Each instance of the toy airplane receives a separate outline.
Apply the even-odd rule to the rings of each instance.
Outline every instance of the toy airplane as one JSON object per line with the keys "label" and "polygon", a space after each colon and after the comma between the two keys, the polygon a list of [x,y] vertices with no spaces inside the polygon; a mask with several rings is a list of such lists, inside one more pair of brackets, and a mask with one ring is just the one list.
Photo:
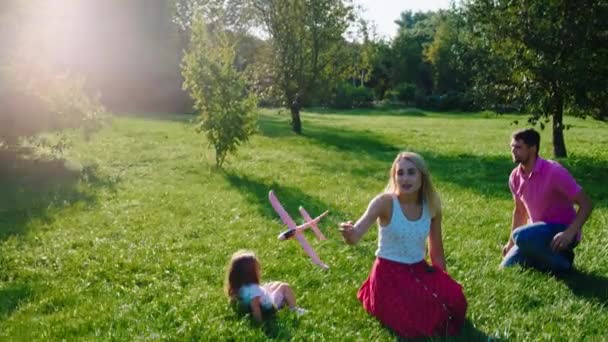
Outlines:
{"label": "toy airplane", "polygon": [[293,220],[285,210],[272,190],[269,193],[269,199],[272,206],[279,215],[284,223],[288,226],[288,230],[283,232],[278,236],[279,240],[286,240],[295,237],[298,241],[304,250],[311,258],[312,262],[325,269],[330,267],[323,263],[305,238],[302,233],[307,228],[311,227],[316,236],[319,240],[326,240],[325,236],[320,231],[317,226],[317,224],[322,218],[328,214],[327,210],[313,220],[304,208],[300,207],[299,209],[306,222],[298,227]]}

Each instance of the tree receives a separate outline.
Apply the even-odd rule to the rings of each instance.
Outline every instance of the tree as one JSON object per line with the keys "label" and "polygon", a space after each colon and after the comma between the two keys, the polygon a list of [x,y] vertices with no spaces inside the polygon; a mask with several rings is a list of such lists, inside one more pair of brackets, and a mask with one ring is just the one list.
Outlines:
{"label": "tree", "polygon": [[471,77],[469,60],[471,56],[468,52],[472,49],[464,40],[465,30],[463,30],[464,24],[464,19],[462,15],[454,10],[438,12],[439,23],[433,38],[432,42],[425,47],[424,54],[425,59],[433,65],[433,74],[434,92],[443,94],[449,91],[457,91],[464,92],[469,85]]}
{"label": "tree", "polygon": [[[34,9],[40,9],[44,14],[44,6],[14,1],[4,3],[0,8],[0,48],[4,51],[9,51],[0,56],[0,127],[0,149],[12,149],[19,146],[21,139],[27,139],[39,145],[49,146],[58,152],[67,146],[67,136],[61,132],[65,129],[72,128],[83,129],[86,136],[100,127],[105,118],[105,112],[98,99],[87,94],[83,77],[52,66],[38,38],[43,28],[38,28]],[[59,143],[53,144],[37,136],[44,132],[55,132],[59,137]]]}
{"label": "tree", "polygon": [[345,65],[344,66],[344,73],[346,77],[351,79],[353,87],[357,87],[357,81],[359,82],[359,86],[363,87],[366,82],[370,79],[376,54],[376,47],[374,41],[376,38],[375,28],[369,24],[364,18],[357,18],[357,32],[352,35],[353,41],[345,44],[343,49]]}
{"label": "tree", "polygon": [[608,21],[608,3],[604,1],[589,1],[576,2],[561,0],[544,1],[540,0],[472,0],[465,4],[467,18],[472,24],[480,44],[490,57],[478,60],[488,65],[485,71],[493,73],[493,83],[486,83],[481,86],[492,96],[498,93],[509,102],[520,102],[532,112],[531,123],[539,122],[542,129],[545,122],[552,120],[553,148],[555,157],[567,157],[563,132],[566,127],[563,122],[564,111],[570,110],[579,116],[588,113],[597,118],[607,118],[608,86]]}
{"label": "tree", "polygon": [[344,41],[342,36],[352,18],[352,6],[343,0],[252,0],[258,15],[271,37],[273,52],[272,77],[279,88],[291,112],[293,132],[301,134],[301,127],[300,110],[305,102],[310,99],[316,86],[322,84],[324,75],[331,75],[332,66],[339,63],[336,59],[336,52]]}
{"label": "tree", "polygon": [[374,89],[375,97],[378,99],[383,99],[388,90],[393,86],[391,75],[392,75],[393,62],[391,46],[386,42],[381,40],[374,43],[374,58],[372,62],[372,68],[370,78],[367,83],[371,87]]}
{"label": "tree", "polygon": [[196,18],[192,26],[191,39],[188,50],[184,56],[182,67],[182,73],[185,80],[183,88],[188,90],[195,103],[195,107],[199,113],[199,131],[204,132],[210,144],[214,147],[216,166],[222,167],[228,153],[234,153],[239,145],[247,140],[254,131],[256,119],[255,115],[256,99],[252,94],[248,93],[244,76],[235,68],[235,52],[234,43],[230,38],[230,34],[222,27],[216,25],[211,31],[207,26],[201,16]]}
{"label": "tree", "polygon": [[390,76],[394,87],[402,83],[415,84],[422,94],[428,95],[432,92],[433,86],[431,67],[429,63],[424,60],[423,53],[426,45],[432,42],[437,24],[436,14],[433,12],[421,12],[413,13],[410,11],[406,11],[401,14],[400,19],[395,21],[399,27],[397,36],[393,40],[391,45],[392,59],[392,71]]}

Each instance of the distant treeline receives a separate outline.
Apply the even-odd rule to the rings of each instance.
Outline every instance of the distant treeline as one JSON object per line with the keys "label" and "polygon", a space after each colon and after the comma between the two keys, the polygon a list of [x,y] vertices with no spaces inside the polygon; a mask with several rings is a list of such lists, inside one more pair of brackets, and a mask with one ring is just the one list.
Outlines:
{"label": "distant treeline", "polygon": [[[605,117],[606,82],[601,83],[606,67],[599,69],[605,54],[605,5],[591,1],[585,11],[566,2],[550,6],[535,1],[525,5],[502,2],[472,1],[466,6],[460,5],[448,10],[421,13],[403,12],[395,23],[396,36],[389,40],[377,38],[371,24],[357,18],[353,19],[354,39],[344,38],[343,48],[335,62],[342,65],[331,69],[340,71],[333,81],[320,86],[302,101],[304,105],[344,108],[363,107],[382,101],[439,110],[475,110],[486,108],[502,111],[528,110],[529,104],[526,98],[542,92],[564,92],[565,111],[576,109],[573,103],[586,103],[582,108],[595,117]],[[188,31],[177,25],[180,14],[176,7],[195,4],[205,6],[214,2],[209,0],[149,0],[69,2],[69,10],[57,7],[62,1],[55,2],[55,11],[40,11],[39,29],[51,40],[39,42],[31,39],[26,42],[19,38],[28,15],[21,1],[7,0],[0,7],[0,42],[3,51],[14,51],[35,55],[35,59],[51,61],[54,70],[69,70],[84,77],[91,94],[99,93],[102,104],[115,111],[189,112],[193,106],[183,89],[180,62],[189,40]],[[267,89],[272,87],[262,65],[271,42],[250,34],[238,40],[239,67],[253,78],[251,89],[260,92],[260,105],[280,106],[283,100]],[[588,77],[571,86],[561,80],[584,72]],[[593,89],[582,89],[580,84],[600,84]],[[587,66],[569,68],[563,63],[579,63]],[[589,37],[593,28],[599,29],[598,38]],[[577,56],[585,54],[591,56],[582,62]],[[579,24],[569,25],[567,19]],[[541,29],[534,26],[535,19]]]}

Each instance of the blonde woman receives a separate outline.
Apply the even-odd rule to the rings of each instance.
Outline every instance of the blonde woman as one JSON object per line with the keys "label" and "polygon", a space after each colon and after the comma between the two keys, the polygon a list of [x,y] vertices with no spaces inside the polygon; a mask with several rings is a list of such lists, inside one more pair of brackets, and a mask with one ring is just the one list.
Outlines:
{"label": "blonde woman", "polygon": [[[443,248],[441,228],[441,203],[438,195],[433,186],[428,169],[422,157],[412,152],[402,152],[397,156],[392,165],[388,184],[384,192],[372,199],[366,211],[354,225],[351,220],[341,224],[340,228],[345,242],[352,245],[356,244],[376,221],[379,227],[377,257],[373,265],[368,278],[362,285],[357,296],[367,311],[402,337],[409,338],[454,335],[458,334],[464,323],[467,305],[461,286],[448,275]],[[427,243],[431,264],[430,266],[425,259]]]}

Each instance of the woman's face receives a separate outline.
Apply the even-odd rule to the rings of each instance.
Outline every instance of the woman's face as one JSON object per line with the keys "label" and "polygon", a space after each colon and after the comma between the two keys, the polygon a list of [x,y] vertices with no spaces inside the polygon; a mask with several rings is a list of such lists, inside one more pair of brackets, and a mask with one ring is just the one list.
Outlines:
{"label": "woman's face", "polygon": [[407,159],[401,159],[397,164],[395,178],[398,189],[398,194],[414,194],[420,190],[422,185],[422,177],[420,172],[417,168],[414,163],[413,163]]}

